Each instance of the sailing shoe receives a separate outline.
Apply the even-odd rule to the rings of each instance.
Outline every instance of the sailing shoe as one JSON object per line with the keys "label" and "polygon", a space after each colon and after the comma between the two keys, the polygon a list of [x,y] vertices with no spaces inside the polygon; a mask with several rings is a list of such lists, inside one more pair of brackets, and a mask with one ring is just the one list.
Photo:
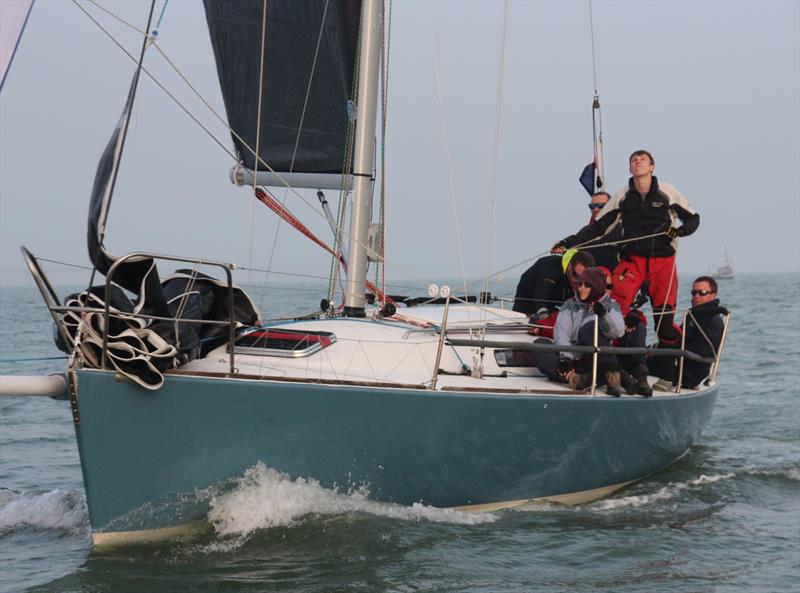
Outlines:
{"label": "sailing shoe", "polygon": [[607,371],[605,375],[606,379],[606,393],[612,396],[617,397],[621,396],[621,375],[619,371]]}
{"label": "sailing shoe", "polygon": [[671,392],[674,388],[672,382],[664,379],[659,379],[652,387],[653,391],[666,392]]}
{"label": "sailing shoe", "polygon": [[591,379],[588,375],[575,372],[569,377],[568,384],[571,389],[580,391],[585,389],[589,387],[591,383]]}
{"label": "sailing shoe", "polygon": [[653,390],[648,381],[648,370],[646,365],[640,365],[636,371],[637,389],[636,393],[645,397],[651,397],[653,394]]}
{"label": "sailing shoe", "polygon": [[639,387],[639,382],[630,374],[625,371],[620,371],[620,379],[621,385],[627,394],[632,395],[637,394]]}

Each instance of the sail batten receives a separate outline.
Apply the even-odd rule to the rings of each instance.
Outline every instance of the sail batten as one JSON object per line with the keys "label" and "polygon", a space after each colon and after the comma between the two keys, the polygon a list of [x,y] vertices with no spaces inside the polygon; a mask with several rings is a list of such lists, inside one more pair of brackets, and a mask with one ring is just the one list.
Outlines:
{"label": "sail batten", "polygon": [[[233,131],[233,142],[242,166],[247,169],[260,171],[266,169],[283,172],[341,174],[348,149],[348,104],[351,103],[361,0],[305,0],[264,2],[260,0],[229,2],[222,0],[203,0],[229,125]],[[263,88],[259,91],[263,41]],[[259,156],[263,162],[257,162],[254,152],[257,136]],[[266,30],[262,29],[263,12],[266,8]]]}

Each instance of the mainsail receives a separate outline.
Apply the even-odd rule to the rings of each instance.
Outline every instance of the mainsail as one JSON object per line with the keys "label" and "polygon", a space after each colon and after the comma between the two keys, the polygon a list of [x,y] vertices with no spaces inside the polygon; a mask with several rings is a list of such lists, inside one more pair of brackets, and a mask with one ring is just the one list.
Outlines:
{"label": "mainsail", "polygon": [[[353,106],[353,83],[361,7],[361,0],[245,1],[203,0],[221,87],[234,144],[242,166],[247,171],[267,171],[266,165],[277,173],[324,174],[310,178],[305,187],[340,187],[348,150],[347,133]],[[257,163],[254,152],[257,144],[261,162]],[[325,176],[329,176],[328,185],[318,180]]]}
{"label": "mainsail", "polygon": [[0,90],[2,87],[8,70],[15,53],[33,4],[33,0],[1,0],[0,5]]}

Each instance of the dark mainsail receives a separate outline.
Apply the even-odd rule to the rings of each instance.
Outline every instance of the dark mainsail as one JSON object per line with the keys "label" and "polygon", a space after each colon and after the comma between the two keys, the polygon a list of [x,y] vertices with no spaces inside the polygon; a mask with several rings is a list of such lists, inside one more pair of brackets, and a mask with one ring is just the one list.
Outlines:
{"label": "dark mainsail", "polygon": [[[352,97],[361,0],[203,0],[229,125],[242,139],[232,137],[243,167],[256,169],[256,160],[250,148],[255,148],[259,114],[259,80],[262,48],[263,10],[267,10],[265,32],[263,85],[260,115],[259,151],[261,159],[277,172],[318,173],[341,174],[347,148],[348,104]],[[259,162],[258,171],[266,167]]]}

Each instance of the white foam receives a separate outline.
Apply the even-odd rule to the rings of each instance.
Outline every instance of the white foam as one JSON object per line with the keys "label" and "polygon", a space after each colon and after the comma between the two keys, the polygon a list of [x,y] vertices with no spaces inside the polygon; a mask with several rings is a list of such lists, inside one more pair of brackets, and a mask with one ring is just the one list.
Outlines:
{"label": "white foam", "polygon": [[231,492],[216,496],[211,499],[208,517],[219,536],[246,536],[256,530],[292,525],[305,515],[312,514],[331,515],[358,512],[403,520],[463,524],[475,524],[496,521],[496,516],[490,513],[467,513],[418,504],[405,506],[368,500],[368,489],[364,487],[346,492],[340,492],[323,488],[316,480],[299,478],[293,481],[286,475],[259,463],[247,471]]}
{"label": "white foam", "polygon": [[39,493],[31,492],[20,493],[12,490],[5,489],[0,492],[0,532],[8,532],[21,527],[31,527],[43,529],[66,530],[78,532],[88,530],[88,514],[85,499],[82,493],[76,491],[62,490],[58,489]]}
{"label": "white foam", "polygon": [[616,498],[602,500],[591,504],[590,508],[601,510],[616,510],[626,508],[635,508],[666,500],[672,499],[687,490],[697,486],[714,483],[722,480],[726,480],[735,477],[735,473],[727,473],[725,474],[708,476],[702,475],[695,479],[684,482],[674,483],[670,483],[651,494],[639,495],[633,495]]}
{"label": "white foam", "polygon": [[800,469],[796,466],[791,466],[785,469],[755,470],[751,470],[747,473],[757,476],[781,476],[793,481],[800,481]]}

